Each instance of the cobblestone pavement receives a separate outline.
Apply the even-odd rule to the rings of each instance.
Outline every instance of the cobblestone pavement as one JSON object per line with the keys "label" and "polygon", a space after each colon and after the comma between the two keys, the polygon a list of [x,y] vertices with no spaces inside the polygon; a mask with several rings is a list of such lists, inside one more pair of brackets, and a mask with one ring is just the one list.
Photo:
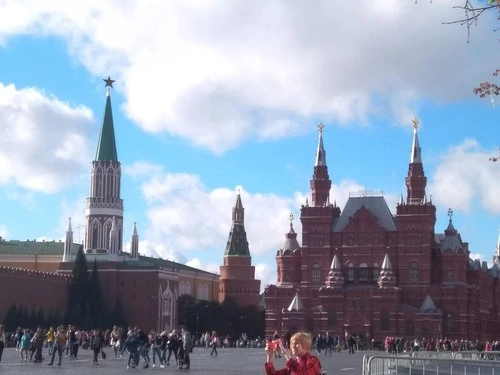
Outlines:
{"label": "cobblestone pavement", "polygon": [[[0,370],[0,375],[9,375],[28,374],[41,375],[70,373],[74,375],[85,375],[102,374],[111,375],[127,373],[135,374],[153,372],[158,374],[162,372],[176,374],[187,373],[201,375],[215,374],[220,375],[249,375],[264,374],[264,368],[265,354],[263,349],[219,349],[219,356],[210,356],[210,349],[195,348],[191,356],[191,370],[178,369],[174,366],[167,366],[163,369],[157,367],[153,368],[143,369],[142,365],[138,368],[126,370],[127,358],[114,358],[112,348],[106,348],[107,360],[99,359],[99,366],[92,365],[92,352],[88,350],[80,350],[77,359],[71,359],[63,357],[62,366],[47,366],[48,360],[46,349],[44,349],[44,362],[40,364],[31,362],[21,363],[19,357],[19,353],[12,348],[4,349]],[[362,355],[369,353],[362,351],[352,355],[345,351],[328,356],[319,356],[324,370],[330,375],[340,374],[345,375],[362,374]],[[280,369],[285,363],[283,358],[277,358],[274,365]],[[57,355],[55,363],[57,365]]]}

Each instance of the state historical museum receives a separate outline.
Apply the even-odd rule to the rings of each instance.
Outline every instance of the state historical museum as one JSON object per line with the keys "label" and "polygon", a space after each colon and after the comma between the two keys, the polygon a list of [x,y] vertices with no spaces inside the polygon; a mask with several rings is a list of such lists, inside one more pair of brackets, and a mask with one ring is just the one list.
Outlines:
{"label": "state historical museum", "polygon": [[319,137],[313,175],[310,183],[311,195],[301,207],[302,245],[298,243],[292,222],[283,245],[276,254],[277,284],[266,287],[266,336],[276,331],[282,334],[300,329],[344,337],[355,335],[368,339],[380,340],[388,336],[411,338],[489,339],[499,337],[499,245],[496,250],[493,267],[488,268],[487,263],[469,259],[468,243],[464,242],[452,222],[452,210],[448,211],[449,223],[443,234],[435,231],[436,208],[426,194],[426,181],[417,131],[418,121],[414,120],[414,133],[408,171],[405,181],[407,189],[406,198],[402,196],[393,215],[382,195],[365,193],[350,196],[344,208],[336,207],[335,198],[329,196],[331,186],[323,143],[323,125],[319,125]]}

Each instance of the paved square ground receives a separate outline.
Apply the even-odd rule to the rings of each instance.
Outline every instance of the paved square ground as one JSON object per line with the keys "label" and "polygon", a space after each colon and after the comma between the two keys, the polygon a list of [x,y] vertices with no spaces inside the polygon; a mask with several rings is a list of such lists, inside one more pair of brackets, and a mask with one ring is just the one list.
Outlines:
{"label": "paved square ground", "polygon": [[[12,348],[4,349],[2,361],[0,365],[0,375],[30,374],[41,375],[69,373],[73,375],[88,375],[99,374],[114,375],[127,373],[136,374],[140,373],[145,374],[152,372],[158,374],[163,373],[184,374],[188,373],[202,375],[216,374],[221,375],[251,375],[264,374],[265,353],[263,349],[218,349],[218,356],[210,356],[210,349],[200,348],[195,348],[191,356],[191,370],[178,369],[174,366],[167,366],[163,369],[158,367],[154,368],[143,369],[142,365],[138,368],[126,370],[127,358],[114,358],[112,348],[105,348],[107,355],[107,360],[99,359],[99,366],[92,365],[93,353],[89,350],[80,350],[77,359],[71,359],[63,357],[62,366],[47,366],[48,360],[47,349],[44,349],[44,362],[40,364],[30,363],[20,363],[19,353]],[[324,370],[330,375],[356,375],[362,373],[362,355],[369,353],[363,351],[353,354],[349,354],[345,351],[327,356],[319,356]],[[283,358],[276,358],[275,363],[276,368],[281,368],[285,362]]]}

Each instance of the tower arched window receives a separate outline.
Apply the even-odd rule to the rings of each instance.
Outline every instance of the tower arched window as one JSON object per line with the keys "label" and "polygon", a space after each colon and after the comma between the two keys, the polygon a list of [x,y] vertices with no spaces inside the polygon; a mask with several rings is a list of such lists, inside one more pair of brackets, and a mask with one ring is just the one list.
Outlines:
{"label": "tower arched window", "polygon": [[348,268],[347,273],[347,277],[349,281],[354,281],[354,266],[353,262],[348,262],[347,267]]}
{"label": "tower arched window", "polygon": [[107,220],[104,226],[104,236],[103,241],[105,250],[110,248],[110,233],[112,224],[111,220]]}
{"label": "tower arched window", "polygon": [[374,264],[373,262],[373,280],[377,280],[379,276],[380,272],[380,267],[379,263],[375,262]]}
{"label": "tower arched window", "polygon": [[99,226],[96,220],[92,222],[91,233],[91,248],[93,249],[97,249],[98,247],[99,230]]}
{"label": "tower arched window", "polygon": [[367,281],[369,277],[369,273],[367,264],[365,263],[361,263],[360,266],[360,280],[363,281]]}
{"label": "tower arched window", "polygon": [[409,277],[410,281],[418,281],[419,279],[419,268],[418,263],[413,261],[414,262],[410,262],[409,269]]}
{"label": "tower arched window", "polygon": [[321,281],[321,267],[319,263],[318,262],[314,262],[312,265],[312,277],[311,281],[317,283]]}
{"label": "tower arched window", "polygon": [[96,189],[95,196],[100,197],[104,196],[103,195],[103,186],[104,182],[103,181],[103,177],[101,168],[97,168],[96,171],[96,177],[95,175],[96,181]]}
{"label": "tower arched window", "polygon": [[283,281],[286,282],[290,282],[292,278],[291,275],[292,274],[290,269],[286,268],[285,270],[284,268],[283,275]]}
{"label": "tower arched window", "polygon": [[115,185],[114,176],[114,172],[112,168],[108,168],[107,173],[106,190],[106,194],[104,194],[108,197],[114,197],[114,191]]}

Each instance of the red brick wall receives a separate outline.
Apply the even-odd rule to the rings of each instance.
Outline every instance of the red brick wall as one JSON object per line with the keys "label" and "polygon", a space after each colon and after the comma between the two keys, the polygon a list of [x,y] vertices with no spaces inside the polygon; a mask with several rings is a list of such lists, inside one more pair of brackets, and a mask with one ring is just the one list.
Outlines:
{"label": "red brick wall", "polygon": [[9,308],[14,304],[18,307],[21,305],[27,308],[29,314],[34,306],[36,314],[41,307],[46,317],[51,310],[53,314],[58,309],[62,317],[65,311],[70,281],[70,277],[52,273],[7,267],[0,266],[0,293],[1,297],[0,308],[0,320],[3,320]]}

